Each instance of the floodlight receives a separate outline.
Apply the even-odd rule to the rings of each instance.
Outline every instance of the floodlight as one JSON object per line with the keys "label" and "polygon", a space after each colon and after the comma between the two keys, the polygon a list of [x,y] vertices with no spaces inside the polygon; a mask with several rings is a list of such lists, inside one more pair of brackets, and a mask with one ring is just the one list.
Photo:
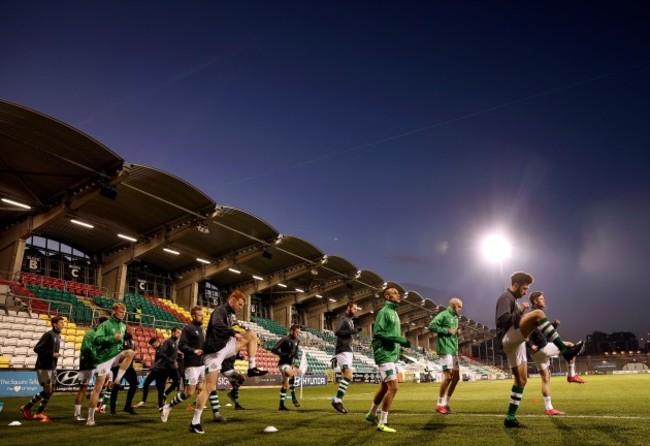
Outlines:
{"label": "floodlight", "polygon": [[487,260],[495,262],[500,262],[507,258],[511,257],[512,248],[508,241],[501,234],[497,234],[486,237],[482,244],[482,250],[483,254]]}

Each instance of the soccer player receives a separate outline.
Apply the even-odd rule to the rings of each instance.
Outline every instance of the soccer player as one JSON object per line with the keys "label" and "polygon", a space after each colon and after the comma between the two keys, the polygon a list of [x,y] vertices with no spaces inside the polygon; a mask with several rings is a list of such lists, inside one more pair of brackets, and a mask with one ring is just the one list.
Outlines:
{"label": "soccer player", "polygon": [[109,318],[102,316],[98,318],[96,326],[92,329],[84,336],[80,351],[79,389],[76,395],[74,413],[73,417],[75,421],[86,421],[86,418],[81,415],[81,411],[82,403],[86,393],[88,385],[90,382],[94,373],[95,367],[95,357],[94,348],[92,341],[95,335],[97,327]]}
{"label": "soccer player", "polygon": [[163,408],[165,404],[166,395],[165,390],[165,386],[170,373],[175,373],[173,365],[177,361],[178,349],[178,342],[181,332],[180,327],[174,327],[171,331],[171,336],[165,341],[157,352],[156,357],[156,361],[152,367],[151,370],[156,372],[156,384],[158,400],[158,408],[162,419]]}
{"label": "soccer player", "polygon": [[267,374],[266,370],[258,369],[256,365],[256,356],[258,341],[257,335],[251,330],[244,333],[236,333],[232,327],[236,312],[242,309],[246,301],[246,295],[239,290],[235,290],[229,296],[226,304],[218,306],[211,315],[208,327],[203,351],[206,373],[204,386],[197,398],[194,416],[189,427],[190,432],[200,434],[205,433],[201,425],[201,416],[208,397],[212,397],[211,404],[218,404],[218,395],[216,391],[217,377],[222,368],[223,360],[235,356],[245,345],[248,351],[249,363],[248,376],[261,376]]}
{"label": "soccer player", "polygon": [[[51,320],[52,329],[43,334],[35,346],[33,350],[38,355],[36,363],[37,375],[39,383],[43,388],[41,392],[33,396],[29,402],[20,408],[23,415],[26,420],[38,420],[42,422],[49,422],[50,418],[43,412],[53,392],[56,381],[56,368],[58,360],[61,355],[59,352],[60,348],[61,338],[60,334],[65,324],[65,320],[60,316],[54,316]],[[35,416],[31,414],[31,409],[35,403],[41,401]]]}
{"label": "soccer player", "polygon": [[227,378],[233,388],[227,393],[227,395],[234,405],[235,410],[244,410],[244,408],[239,401],[239,390],[241,386],[246,380],[245,376],[235,370],[234,364],[236,359],[243,359],[237,357],[232,357],[225,360],[222,365],[222,370],[221,374]]}
{"label": "soccer player", "polygon": [[126,313],[126,306],[122,303],[115,303],[112,308],[112,315],[110,319],[102,323],[96,330],[95,336],[92,340],[95,350],[95,357],[98,364],[96,368],[97,378],[90,399],[88,415],[86,423],[87,426],[95,426],[95,420],[94,416],[98,401],[100,392],[103,386],[108,373],[113,366],[119,365],[119,369],[117,375],[114,380],[114,386],[120,383],[124,374],[132,362],[135,352],[132,350],[122,351],[122,343],[126,330],[126,325],[124,321]]}
{"label": "soccer player", "polygon": [[514,384],[511,391],[510,402],[504,424],[505,428],[524,428],[525,426],[516,419],[516,413],[520,403],[527,380],[527,362],[525,342],[535,328],[539,328],[541,333],[556,346],[564,358],[569,361],[579,354],[583,348],[582,340],[572,346],[568,346],[559,335],[542,310],[536,309],[522,316],[529,303],[517,306],[517,300],[526,295],[534,279],[528,272],[515,272],[511,277],[511,286],[499,297],[496,307],[496,318],[497,338],[501,343],[508,358],[514,379]]}
{"label": "soccer player", "polygon": [[287,397],[287,389],[290,389],[293,405],[297,408],[301,406],[295,393],[295,376],[298,371],[293,362],[297,359],[300,341],[299,338],[301,329],[299,324],[292,324],[288,334],[279,340],[271,350],[271,352],[279,356],[278,367],[283,377],[283,382],[280,391],[280,398],[279,411],[285,411],[289,410],[285,405],[284,401]]}
{"label": "soccer player", "polygon": [[[137,415],[132,406],[132,402],[138,387],[138,382],[137,373],[131,363],[124,374],[124,379],[129,383],[129,388],[123,410],[126,413],[132,415]],[[135,352],[137,351],[133,339],[133,335],[136,331],[134,326],[127,325],[123,343],[123,351],[131,350]],[[116,415],[116,409],[117,397],[121,386],[113,386],[110,395],[110,411],[111,415]],[[118,372],[117,367],[113,367],[112,372],[115,376]]]}
{"label": "soccer player", "polygon": [[352,345],[353,337],[363,329],[354,326],[353,318],[355,317],[358,311],[358,307],[355,302],[348,302],[346,310],[336,328],[335,333],[337,338],[335,354],[336,360],[341,370],[342,375],[338,385],[338,390],[331,403],[335,410],[346,415],[348,412],[344,407],[342,401],[353,378],[353,349]]}
{"label": "soccer player", "polygon": [[191,323],[186,325],[181,332],[179,344],[179,350],[184,354],[185,368],[185,386],[183,391],[177,393],[170,403],[164,405],[161,412],[161,421],[166,422],[172,408],[193,395],[197,389],[200,391],[204,380],[205,372],[205,368],[203,364],[203,349],[205,341],[205,331],[202,325],[204,317],[203,307],[195,306],[190,311],[192,319]]}
{"label": "soccer player", "polygon": [[[148,393],[152,382],[156,381],[157,375],[157,371],[150,369],[150,370],[143,384],[142,389],[142,398],[140,402],[133,407],[136,408],[146,407],[146,401],[148,397]],[[160,339],[157,337],[151,337],[148,343],[155,349],[154,364],[157,359],[158,353],[161,347]]]}
{"label": "soccer player", "polygon": [[463,306],[461,299],[455,297],[450,300],[447,308],[434,317],[428,328],[432,332],[437,334],[438,341],[437,352],[439,356],[443,372],[443,379],[439,390],[439,394],[436,411],[441,414],[452,414],[453,412],[449,406],[449,401],[452,396],[460,377],[458,350],[458,322],[459,314]]}
{"label": "soccer player", "polygon": [[[398,290],[393,287],[385,289],[383,293],[385,301],[384,306],[377,314],[374,325],[372,345],[375,361],[379,368],[381,382],[380,387],[375,396],[369,412],[366,416],[366,420],[377,424],[377,430],[388,433],[395,433],[396,430],[387,426],[388,413],[398,388],[396,361],[399,356],[401,346],[410,347],[410,343],[405,337],[401,336],[400,319],[396,310],[400,303],[401,297]],[[379,415],[377,413],[381,404],[381,411]]]}
{"label": "soccer player", "polygon": [[[555,344],[549,342],[543,334],[536,328],[532,332],[528,341],[528,346],[533,352],[532,357],[534,361],[542,379],[542,393],[545,405],[545,414],[550,416],[565,415],[565,413],[554,408],[552,404],[550,392],[550,384],[551,374],[549,368],[549,358],[553,356],[557,356],[560,352]],[[531,294],[529,299],[533,310],[537,309],[544,310],[546,306],[545,298],[542,292],[536,291]],[[569,367],[569,373],[566,379],[570,382],[585,383],[575,372],[575,358],[568,361]],[[559,320],[555,320],[551,323],[556,329],[560,324]],[[566,342],[569,346],[574,344]]]}

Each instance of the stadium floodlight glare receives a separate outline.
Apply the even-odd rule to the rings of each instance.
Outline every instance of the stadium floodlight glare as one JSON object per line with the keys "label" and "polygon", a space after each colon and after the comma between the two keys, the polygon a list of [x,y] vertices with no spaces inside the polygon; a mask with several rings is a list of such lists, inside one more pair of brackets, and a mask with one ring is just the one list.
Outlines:
{"label": "stadium floodlight glare", "polygon": [[304,293],[304,290],[300,288],[295,288],[295,292],[296,291],[300,293]]}
{"label": "stadium floodlight glare", "polygon": [[315,297],[319,299],[321,299],[324,297],[320,294],[316,294]]}
{"label": "stadium floodlight glare", "polygon": [[241,271],[237,269],[233,268],[228,268],[229,271],[235,274],[241,274]]}
{"label": "stadium floodlight glare", "polygon": [[331,302],[336,302],[336,299],[332,298],[327,299]]}
{"label": "stadium floodlight glare", "polygon": [[329,256],[325,255],[321,258],[320,262],[322,266],[323,265],[327,263],[328,261],[328,257]]}
{"label": "stadium floodlight glare", "polygon": [[74,219],[70,219],[71,222],[75,224],[83,227],[90,228],[90,229],[94,228],[94,225],[84,222]]}
{"label": "stadium floodlight glare", "polygon": [[482,251],[484,256],[488,261],[495,262],[502,262],[503,260],[511,257],[512,247],[502,234],[494,234],[485,238],[482,244]]}
{"label": "stadium floodlight glare", "polygon": [[259,281],[264,280],[264,278],[260,276],[256,275],[251,276],[254,277],[252,278]]}
{"label": "stadium floodlight glare", "polygon": [[204,264],[209,264],[212,263],[208,260],[200,258],[196,258],[197,261]]}
{"label": "stadium floodlight glare", "polygon": [[169,248],[163,248],[163,252],[164,251],[168,253],[176,255],[180,255],[180,252],[174,250]]}
{"label": "stadium floodlight glare", "polygon": [[31,206],[12,200],[4,198],[2,198],[1,201],[8,204],[25,209],[30,210],[31,208]]}
{"label": "stadium floodlight glare", "polygon": [[287,284],[281,283],[276,284],[280,287],[285,288],[289,287],[286,285]]}
{"label": "stadium floodlight glare", "polygon": [[362,272],[361,270],[357,270],[354,276],[354,279],[359,279],[360,275],[361,277]]}
{"label": "stadium floodlight glare", "polygon": [[283,242],[284,238],[284,236],[283,234],[279,234],[275,240],[274,243],[275,245],[279,245]]}

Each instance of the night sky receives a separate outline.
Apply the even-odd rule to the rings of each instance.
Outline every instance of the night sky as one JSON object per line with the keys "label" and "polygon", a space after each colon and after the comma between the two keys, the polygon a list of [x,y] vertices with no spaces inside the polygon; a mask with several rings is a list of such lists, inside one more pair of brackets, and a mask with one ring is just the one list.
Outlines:
{"label": "night sky", "polygon": [[[36,109],[93,136],[127,161],[155,167],[184,178],[218,202],[250,212],[284,233],[308,240],[329,255],[341,255],[355,264],[444,304],[450,294],[464,298],[464,315],[493,327],[495,302],[514,270],[527,270],[537,278],[531,289],[545,291],[550,316],[561,320],[560,333],[572,341],[594,331],[631,331],[645,338],[650,330],[650,295],[645,279],[650,271],[650,154],[650,3],[643,1],[607,2],[393,1],[263,2],[167,1],[5,1],[0,2],[0,97]],[[512,257],[500,267],[481,258],[480,239],[496,230],[506,235],[513,245]]]}

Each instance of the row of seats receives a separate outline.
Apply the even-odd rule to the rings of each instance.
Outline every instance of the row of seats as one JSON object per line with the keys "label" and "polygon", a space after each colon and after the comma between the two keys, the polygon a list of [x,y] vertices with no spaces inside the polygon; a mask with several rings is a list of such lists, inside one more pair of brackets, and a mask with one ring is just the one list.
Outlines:
{"label": "row of seats", "polygon": [[[9,330],[1,345],[9,348],[1,353],[18,357],[14,364],[28,364],[27,358],[34,356],[32,349],[34,344],[45,331],[49,330],[49,317],[44,315],[31,317],[5,316],[0,322],[0,327]],[[148,344],[151,337],[158,337],[162,342],[170,336],[170,329],[157,330],[153,327],[142,326],[138,325],[135,330],[134,339],[137,351],[136,360],[141,361],[144,367],[150,367],[154,361],[155,350]],[[67,322],[62,334],[64,339],[63,351],[66,362],[61,365],[67,367],[72,362],[77,361],[82,339],[89,328],[77,326],[74,322]],[[322,373],[331,367],[330,361],[333,354],[333,345],[325,344],[322,348],[310,347],[303,347],[307,353],[308,369],[310,373]],[[266,348],[260,347],[257,354],[257,364],[273,373],[279,373],[277,366],[277,357]],[[263,342],[266,338],[268,349],[272,346],[280,335],[260,326],[254,322],[240,322],[242,326],[257,331]],[[281,335],[286,335],[287,329],[274,321],[264,320],[258,320],[268,327],[272,325],[277,333],[282,327]],[[237,361],[240,368],[246,369],[249,361]],[[208,324],[210,310],[206,309],[206,317],[203,324]],[[16,324],[24,326],[22,330],[11,330]],[[354,363],[359,369],[363,369],[363,363]],[[374,371],[374,367],[370,366],[370,370],[360,370],[369,372]],[[364,360],[372,361],[364,356]],[[270,341],[268,337],[275,338]]]}
{"label": "row of seats", "polygon": [[39,298],[52,301],[51,308],[61,314],[66,314],[70,315],[72,319],[78,323],[90,325],[92,317],[92,309],[87,306],[72,293],[65,290],[45,288],[34,285],[27,285],[27,288]]}
{"label": "row of seats", "polygon": [[47,288],[61,290],[66,290],[76,295],[92,297],[102,294],[99,287],[82,283],[70,281],[27,273],[22,273],[22,280],[24,284],[32,285]]}
{"label": "row of seats", "polygon": [[[21,283],[4,279],[0,279],[0,292],[5,298],[5,304],[6,312],[18,312],[31,314],[32,313],[37,313],[46,314],[50,310],[47,304],[39,299]],[[10,297],[14,302],[16,297],[21,301],[12,309],[8,309],[7,302]],[[56,314],[55,310],[52,314]]]}

